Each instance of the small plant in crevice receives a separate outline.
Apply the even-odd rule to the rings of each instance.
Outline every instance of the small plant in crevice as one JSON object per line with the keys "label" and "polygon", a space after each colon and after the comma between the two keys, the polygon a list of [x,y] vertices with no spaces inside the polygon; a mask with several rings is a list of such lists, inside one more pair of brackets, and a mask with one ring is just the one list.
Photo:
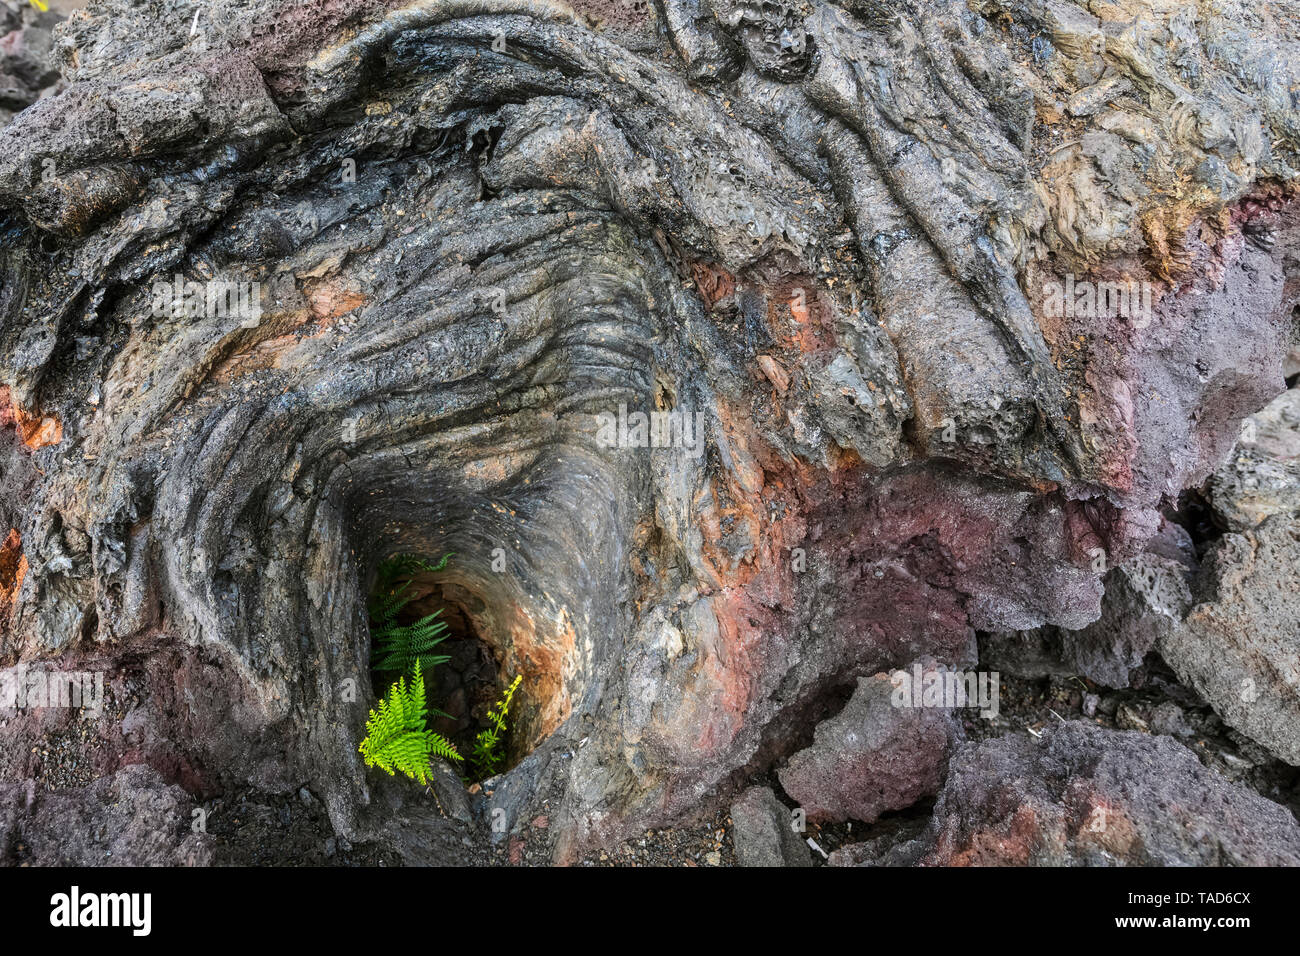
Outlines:
{"label": "small plant in crevice", "polygon": [[508,729],[506,720],[511,701],[522,680],[522,675],[517,675],[493,708],[488,709],[487,718],[491,726],[477,735],[470,757],[470,763],[478,779],[486,779],[496,774],[503,758],[501,742]]}
{"label": "small plant in crevice", "polygon": [[436,756],[458,761],[463,759],[452,744],[440,735],[427,729],[425,721],[427,712],[424,678],[417,668],[408,687],[405,678],[400,678],[390,689],[387,697],[379,702],[378,709],[370,712],[366,725],[367,733],[359,748],[367,767],[378,767],[393,776],[399,771],[426,786],[432,773],[431,758]]}
{"label": "small plant in crevice", "polygon": [[436,565],[421,557],[411,554],[401,554],[395,555],[381,562],[377,571],[375,587],[376,594],[389,593],[402,578],[408,579],[421,572],[434,573],[444,570],[454,553],[447,553]]}
{"label": "small plant in crevice", "polygon": [[[412,555],[398,555],[380,564],[375,592],[369,603],[372,643],[372,667],[380,674],[399,674],[426,670],[448,661],[448,656],[432,652],[446,638],[447,624],[436,619],[443,613],[440,609],[410,624],[399,624],[399,614],[412,599],[407,592],[411,575],[420,572],[435,572],[443,570],[452,554],[448,554],[436,565]],[[398,584],[403,576],[408,579]]]}
{"label": "small plant in crevice", "polygon": [[440,609],[408,625],[397,624],[396,613],[410,601],[399,593],[407,587],[405,583],[396,594],[390,595],[380,607],[380,616],[372,621],[373,669],[380,673],[409,673],[416,670],[423,671],[448,661],[448,656],[432,652],[445,638],[448,625],[436,619],[442,614]]}
{"label": "small plant in crevice", "polygon": [[421,572],[437,572],[446,567],[450,553],[436,565],[414,555],[399,555],[380,563],[375,590],[368,607],[371,623],[373,668],[378,673],[402,673],[367,719],[366,735],[358,749],[368,767],[378,767],[393,776],[399,771],[426,786],[430,779],[432,757],[441,757],[459,762],[464,759],[450,741],[427,728],[426,719],[431,709],[427,706],[424,672],[449,659],[431,652],[445,637],[446,625],[436,620],[442,609],[409,624],[400,623],[399,614],[412,599],[406,592],[412,575]]}
{"label": "small plant in crevice", "polygon": [[[426,615],[429,589],[415,584],[416,577],[445,569],[452,554],[446,555],[436,564],[412,554],[399,554],[380,563],[368,604],[372,648],[371,663],[377,688],[398,677],[368,721],[360,750],[367,766],[381,768],[391,775],[399,772],[427,786],[435,757],[443,757],[460,765],[465,783],[498,775],[505,766],[510,707],[523,678],[519,674],[478,721],[470,717],[495,696],[500,666],[454,607],[444,622],[444,607]],[[429,706],[429,701],[442,695],[451,715]],[[442,718],[435,724],[432,715]]]}

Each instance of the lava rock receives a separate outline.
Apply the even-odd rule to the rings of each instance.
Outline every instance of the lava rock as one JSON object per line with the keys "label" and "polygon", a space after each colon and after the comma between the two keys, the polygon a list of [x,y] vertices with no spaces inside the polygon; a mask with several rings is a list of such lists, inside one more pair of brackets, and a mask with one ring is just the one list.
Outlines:
{"label": "lava rock", "polygon": [[[49,88],[37,35],[11,38],[0,93],[21,110],[0,134],[0,656],[7,665],[86,660],[119,678],[137,716],[101,720],[65,766],[101,778],[134,760],[175,769],[186,789],[316,793],[340,839],[368,844],[397,829],[412,860],[451,859],[468,836],[427,798],[391,805],[357,751],[374,698],[366,605],[377,564],[396,553],[455,554],[437,590],[489,649],[491,686],[524,675],[510,718],[511,766],[489,788],[511,822],[552,814],[541,836],[560,860],[693,812],[743,770],[806,735],[813,705],[864,675],[926,656],[958,666],[970,660],[976,632],[1086,628],[1102,614],[1103,571],[1142,554],[1164,505],[1217,470],[1248,416],[1280,391],[1297,290],[1288,277],[1300,240],[1291,22],[1142,16],[1122,57],[1095,53],[1103,22],[1075,4],[999,10],[1021,34],[1051,32],[1053,56],[1034,60],[1008,31],[947,0],[890,4],[887,18],[861,4],[669,0],[630,20],[605,0],[570,6],[490,0],[218,3],[195,23],[160,0],[96,0],[49,35],[63,76]],[[807,771],[843,811],[869,815],[937,786],[939,740],[924,736],[853,757],[838,792],[833,753]],[[1142,315],[1051,314],[1045,287],[1071,272],[1130,277],[1156,299]],[[0,724],[0,772],[45,783],[40,741],[62,717],[23,710]],[[609,419],[671,410],[681,428],[607,441]],[[1102,639],[1095,666],[1128,673],[1141,649],[1136,631]],[[1104,79],[1080,100],[1067,137],[1036,111]],[[1176,41],[1201,67],[1194,91],[1162,53]],[[869,766],[885,773],[877,796],[849,784]],[[232,285],[261,302],[251,315],[230,307]],[[1178,171],[1201,169],[1204,189],[1183,190]],[[462,679],[469,716],[482,713],[472,681]],[[895,751],[924,768],[873,765]],[[33,23],[5,3],[9,32]]]}
{"label": "lava rock", "polygon": [[126,767],[85,787],[49,792],[27,782],[0,784],[0,863],[8,865],[29,864],[52,866],[204,866],[213,863],[213,847],[206,833],[192,831],[194,801],[180,786],[168,785],[154,769],[139,764]]}
{"label": "lava rock", "polygon": [[466,824],[472,823],[473,813],[468,792],[457,773],[445,760],[436,759],[431,762],[431,785],[442,808],[453,819]]}
{"label": "lava rock", "polygon": [[1300,865],[1300,825],[1287,809],[1242,786],[1233,784],[1201,764],[1194,753],[1169,737],[1106,730],[1077,720],[1048,727],[1041,740],[1018,734],[964,746],[953,758],[931,822],[918,847],[899,842],[890,852],[915,855],[924,865],[1193,865]]}
{"label": "lava rock", "polygon": [[1162,657],[1183,681],[1195,689],[1226,722],[1291,765],[1300,767],[1300,591],[1297,587],[1297,570],[1300,566],[1300,516],[1277,513],[1249,531],[1225,534],[1207,555],[1196,592],[1198,601],[1179,626],[1161,634],[1159,648]]}
{"label": "lava rock", "polygon": [[1093,622],[1075,630],[1052,626],[1021,632],[988,634],[981,639],[981,664],[1026,677],[1082,675],[1106,687],[1128,688],[1162,635],[1177,627],[1192,603],[1191,583],[1199,567],[1189,534],[1180,525],[1163,519],[1159,531],[1147,542],[1145,551],[1107,572],[1100,616]]}
{"label": "lava rock", "polygon": [[58,12],[47,10],[39,10],[36,5],[7,2],[0,6],[0,118],[0,126],[9,121],[14,114],[41,98],[57,91],[62,85],[58,67],[52,55],[53,33],[61,18]]}
{"label": "lava rock", "polygon": [[[813,745],[793,755],[778,775],[784,789],[805,811],[809,820],[839,822],[851,820],[873,823],[883,812],[905,808],[938,791],[949,754],[961,731],[952,711],[942,707],[894,706],[894,684],[886,673],[860,678],[853,695],[839,714],[816,725]],[[937,673],[930,667],[926,675]],[[904,676],[911,681],[910,670]]]}
{"label": "lava rock", "polygon": [[1281,394],[1262,410],[1241,423],[1241,436],[1234,451],[1211,478],[1210,495],[1215,514],[1229,530],[1240,532],[1255,527],[1272,514],[1300,512],[1300,389],[1293,388]]}
{"label": "lava rock", "polygon": [[794,828],[792,812],[780,802],[770,788],[756,786],[746,790],[731,806],[732,829],[731,833],[738,865],[749,867],[766,867],[783,866],[804,867],[813,866],[809,848]]}

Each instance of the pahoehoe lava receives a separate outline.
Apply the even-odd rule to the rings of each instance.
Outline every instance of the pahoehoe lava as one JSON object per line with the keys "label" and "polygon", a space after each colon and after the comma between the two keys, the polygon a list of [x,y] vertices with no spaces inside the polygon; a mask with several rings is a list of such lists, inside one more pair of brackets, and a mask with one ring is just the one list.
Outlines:
{"label": "pahoehoe lava", "polygon": [[[219,863],[214,838],[188,830],[189,809],[235,793],[316,795],[334,839],[385,846],[407,863],[477,861],[465,841],[571,863],[649,828],[707,818],[736,799],[737,850],[783,805],[754,782],[808,795],[814,821],[859,820],[925,803],[904,839],[845,848],[836,862],[1300,862],[1294,767],[1300,766],[1299,421],[1292,389],[1300,355],[1300,17],[1279,3],[1063,0],[582,0],[571,5],[530,0],[95,0],[54,27],[6,2],[10,25],[54,65],[13,67],[0,143],[0,591],[0,665],[104,673],[104,714],[0,706],[0,861],[95,860],[94,839],[60,842],[60,820],[122,804],[175,818],[166,839],[144,823],[109,826],[120,861]],[[511,769],[470,794],[444,773],[429,790],[367,770],[357,749],[373,699],[366,599],[385,558],[454,553],[436,585],[520,688]],[[1250,748],[1262,776],[1225,781],[1147,719],[1054,726],[1038,750],[1015,712],[981,729],[881,705],[880,673],[916,665],[1079,679],[1088,696],[1162,688]],[[699,423],[699,444],[605,439],[601,423],[642,413]],[[1046,288],[1144,288],[1148,314],[1052,307]],[[1040,782],[1016,800],[1048,836],[1036,843],[998,817],[997,768]],[[1208,845],[1143,815],[1158,800],[1204,818]],[[253,319],[203,296],[221,282],[260,296]],[[1190,521],[1185,492],[1203,495],[1223,534],[1208,540]],[[1091,800],[1104,801],[1132,825],[1093,839]],[[1123,783],[1137,765],[1168,767],[1157,783]]]}

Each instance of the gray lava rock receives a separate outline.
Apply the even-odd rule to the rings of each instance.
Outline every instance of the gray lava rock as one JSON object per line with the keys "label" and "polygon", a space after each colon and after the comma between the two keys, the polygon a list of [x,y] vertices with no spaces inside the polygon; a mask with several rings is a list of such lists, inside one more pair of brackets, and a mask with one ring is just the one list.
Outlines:
{"label": "gray lava rock", "polygon": [[1279,396],[1261,411],[1242,422],[1241,435],[1233,452],[1211,479],[1210,494],[1215,513],[1231,531],[1243,531],[1255,527],[1272,514],[1300,512],[1300,389],[1290,389]]}
{"label": "gray lava rock", "polygon": [[1098,620],[1078,629],[1046,627],[1026,632],[991,634],[981,640],[981,664],[1027,677],[1083,675],[1107,687],[1126,688],[1162,635],[1177,627],[1192,603],[1191,582],[1198,567],[1190,538],[1182,527],[1163,520],[1159,531],[1146,545],[1147,550],[1110,570],[1105,579],[1105,591]]}
{"label": "gray lava rock", "polygon": [[443,759],[435,759],[431,765],[432,769],[431,786],[441,806],[448,816],[462,823],[469,824],[473,819],[473,813],[468,792],[456,771]]}
{"label": "gray lava rock", "polygon": [[802,836],[794,830],[791,810],[778,800],[769,787],[750,787],[731,806],[732,829],[731,833],[738,865],[749,867],[769,867],[782,866],[805,867],[812,866],[810,851]]}
{"label": "gray lava rock", "polygon": [[38,10],[36,4],[5,0],[0,6],[0,88],[0,126],[10,120],[13,114],[30,105],[43,96],[53,93],[61,83],[60,73],[52,55],[52,31],[62,18],[58,8],[66,8],[65,4],[55,0],[54,10]]}
{"label": "gray lava rock", "polygon": [[1300,586],[1300,516],[1278,513],[1251,530],[1224,535],[1207,555],[1196,590],[1198,601],[1180,625],[1161,633],[1160,654],[1180,678],[1209,702],[1224,721],[1291,765],[1300,765]]}
{"label": "gray lava rock", "polygon": [[1177,625],[1190,603],[1189,568],[1184,562],[1145,552],[1108,574],[1101,618],[1079,631],[1059,631],[1064,659],[1073,671],[1108,687],[1122,688],[1130,684],[1133,672],[1141,667],[1161,636]]}
{"label": "gray lava rock", "polygon": [[46,792],[33,782],[0,784],[0,864],[15,865],[24,863],[53,866],[203,866],[212,863],[212,847],[206,834],[192,831],[194,802],[179,786],[167,785],[155,770],[143,765],[132,765],[83,788]]}

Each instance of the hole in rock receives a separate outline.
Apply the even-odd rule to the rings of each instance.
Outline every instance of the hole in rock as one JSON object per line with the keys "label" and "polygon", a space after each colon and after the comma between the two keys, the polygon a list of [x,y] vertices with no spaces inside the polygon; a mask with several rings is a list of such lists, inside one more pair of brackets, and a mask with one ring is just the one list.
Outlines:
{"label": "hole in rock", "polygon": [[[428,724],[430,733],[445,729],[465,759],[454,763],[457,771],[474,780],[491,776],[471,761],[476,736],[489,726],[487,714],[518,676],[519,683],[509,704],[496,773],[506,773],[526,759],[602,690],[592,679],[601,658],[619,649],[626,613],[620,601],[625,574],[621,551],[609,545],[622,539],[622,511],[615,507],[593,507],[593,502],[621,502],[614,476],[607,473],[602,461],[567,448],[540,452],[524,461],[475,463],[468,472],[474,487],[463,487],[458,479],[446,478],[431,484],[423,472],[400,466],[371,474],[355,504],[352,538],[356,542],[364,592],[373,599],[389,560],[404,555],[422,562],[407,575],[409,598],[401,610],[405,622],[439,612],[440,640],[431,653],[448,659],[434,664],[426,679],[426,705],[447,712],[456,726]],[[372,683],[372,700],[383,697],[400,675],[383,675]],[[364,653],[373,666],[380,642],[372,623]],[[501,469],[522,468],[504,481]]]}
{"label": "hole in rock", "polygon": [[1202,488],[1185,489],[1178,498],[1177,507],[1168,516],[1186,529],[1191,537],[1198,559],[1203,558],[1208,549],[1223,535],[1225,529],[1215,514],[1206,490]]}
{"label": "hole in rock", "polygon": [[[494,647],[480,636],[465,608],[447,597],[438,583],[420,582],[421,596],[411,602],[411,616],[416,619],[441,611],[438,619],[447,626],[439,652],[449,659],[426,672],[426,681],[431,707],[442,711],[446,716],[433,716],[429,727],[453,742],[467,759],[471,754],[478,734],[492,729],[487,714],[504,692],[503,662]],[[499,744],[502,757],[501,771],[506,769],[513,735],[510,730],[511,716],[518,717],[517,713],[507,716],[507,729]],[[469,772],[473,777],[476,768],[470,767]],[[512,701],[512,710],[519,705]]]}
{"label": "hole in rock", "polygon": [[[526,676],[510,667],[504,640],[483,623],[493,618],[485,599],[456,579],[451,557],[445,565],[407,555],[381,564],[369,603],[370,611],[372,687],[381,699],[401,676],[410,681],[415,663],[396,668],[384,652],[401,642],[392,637],[393,632],[422,633],[418,658],[423,673],[428,711],[426,727],[451,743],[464,759],[452,764],[465,781],[482,780],[513,768],[537,743],[532,733],[538,722],[537,686],[529,686]],[[518,673],[522,680],[510,700],[502,723],[491,717]],[[407,562],[400,572],[392,570],[394,560]],[[394,609],[386,613],[385,601]]]}

